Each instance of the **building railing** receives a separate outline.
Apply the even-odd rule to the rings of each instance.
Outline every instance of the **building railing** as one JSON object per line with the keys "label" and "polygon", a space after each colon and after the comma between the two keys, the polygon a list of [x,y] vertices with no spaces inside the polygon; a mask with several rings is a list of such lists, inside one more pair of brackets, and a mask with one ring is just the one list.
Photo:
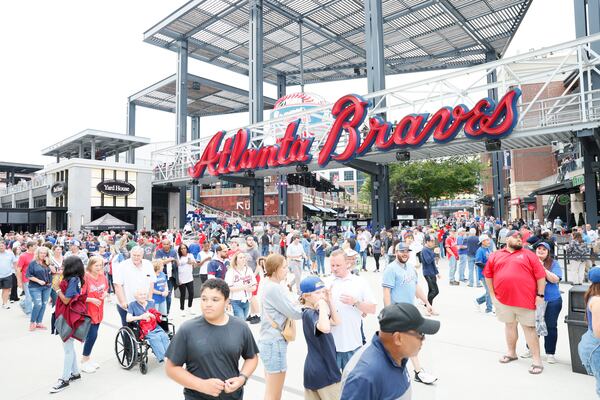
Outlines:
{"label": "building railing", "polygon": [[22,192],[41,187],[47,187],[49,180],[47,175],[37,175],[28,181],[24,181],[24,180],[13,185],[10,185],[4,188],[0,188],[0,196],[8,195],[10,194]]}

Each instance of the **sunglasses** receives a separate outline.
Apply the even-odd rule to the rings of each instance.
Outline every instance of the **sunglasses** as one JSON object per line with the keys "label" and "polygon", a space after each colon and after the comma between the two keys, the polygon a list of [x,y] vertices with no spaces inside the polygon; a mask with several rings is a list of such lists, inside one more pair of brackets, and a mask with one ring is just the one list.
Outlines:
{"label": "sunglasses", "polygon": [[401,333],[407,334],[411,336],[415,337],[421,340],[422,342],[425,338],[425,334],[423,333],[418,332],[414,331],[407,331]]}

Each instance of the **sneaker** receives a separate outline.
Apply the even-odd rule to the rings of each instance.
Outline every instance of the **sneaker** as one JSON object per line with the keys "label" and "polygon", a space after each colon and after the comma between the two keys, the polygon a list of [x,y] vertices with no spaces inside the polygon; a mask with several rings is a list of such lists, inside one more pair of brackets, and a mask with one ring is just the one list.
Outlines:
{"label": "sneaker", "polygon": [[91,364],[95,369],[99,369],[100,368],[100,364],[96,363],[98,362],[93,361],[89,361]]}
{"label": "sneaker", "polygon": [[50,389],[50,393],[57,393],[63,390],[67,387],[69,386],[69,381],[66,381],[62,379],[59,379],[57,383]]}
{"label": "sneaker", "polygon": [[532,358],[532,352],[531,354],[530,350],[528,350],[519,356],[522,358]]}
{"label": "sneaker", "polygon": [[11,307],[7,304],[3,304],[2,307],[4,309],[10,309]]}
{"label": "sneaker", "polygon": [[557,363],[557,361],[554,355],[550,354],[548,354],[547,357],[547,361],[549,364],[553,364]]}
{"label": "sneaker", "polygon": [[69,377],[69,382],[71,382],[81,379],[81,374],[77,373],[79,374],[71,374],[70,379]]}
{"label": "sneaker", "polygon": [[252,316],[252,319],[250,320],[250,324],[256,324],[260,323],[261,319],[258,315]]}
{"label": "sneaker", "polygon": [[246,322],[250,322],[252,320],[253,316],[249,315],[246,319]]}
{"label": "sneaker", "polygon": [[485,314],[487,316],[493,317],[497,314],[493,311],[486,311]]}
{"label": "sneaker", "polygon": [[29,331],[35,331],[37,328],[37,324],[33,323],[30,323],[29,327]]}
{"label": "sneaker", "polygon": [[84,363],[81,366],[81,371],[87,373],[92,373],[96,372],[96,368],[94,368],[93,364],[89,361]]}
{"label": "sneaker", "polygon": [[47,327],[42,324],[36,324],[36,329],[45,330],[47,330]]}
{"label": "sneaker", "polygon": [[480,304],[476,301],[478,300],[473,300],[473,302],[476,312],[481,312]]}
{"label": "sneaker", "polygon": [[415,381],[421,383],[430,385],[437,381],[437,377],[434,376],[426,372],[422,369],[418,372],[415,371]]}

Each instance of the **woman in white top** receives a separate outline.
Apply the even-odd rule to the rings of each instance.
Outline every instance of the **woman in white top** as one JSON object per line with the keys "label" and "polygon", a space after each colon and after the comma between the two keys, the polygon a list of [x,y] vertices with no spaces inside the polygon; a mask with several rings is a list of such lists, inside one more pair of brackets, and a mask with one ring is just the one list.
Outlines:
{"label": "woman in white top", "polygon": [[226,271],[225,280],[230,289],[230,300],[233,310],[235,316],[245,321],[248,316],[250,303],[249,302],[256,287],[257,283],[254,273],[251,268],[247,266],[248,257],[246,253],[238,252],[232,258],[230,268]]}
{"label": "woman in white top", "polygon": [[301,279],[302,271],[302,267],[304,260],[308,258],[300,241],[300,237],[298,234],[294,234],[292,241],[289,245],[286,252],[287,259],[288,261],[289,271],[294,274],[294,283],[296,287],[296,292],[300,295],[300,291],[299,287]]}
{"label": "woman in white top", "polygon": [[179,284],[178,288],[180,293],[180,308],[183,318],[186,315],[184,305],[185,307],[186,292],[187,290],[188,298],[188,311],[191,316],[195,314],[192,307],[193,303],[194,295],[193,269],[196,265],[196,262],[192,254],[188,253],[188,246],[182,242],[178,249],[179,262],[178,271],[178,276]]}

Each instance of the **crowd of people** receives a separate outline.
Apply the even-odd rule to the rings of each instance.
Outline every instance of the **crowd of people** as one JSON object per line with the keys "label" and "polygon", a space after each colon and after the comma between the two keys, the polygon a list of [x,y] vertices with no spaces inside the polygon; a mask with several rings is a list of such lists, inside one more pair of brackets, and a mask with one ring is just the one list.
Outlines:
{"label": "crowd of people", "polygon": [[[556,363],[557,321],[563,305],[558,283],[565,278],[557,259],[557,233],[572,235],[563,245],[569,261],[567,272],[572,284],[593,283],[586,296],[589,329],[579,349],[585,366],[600,382],[600,288],[600,269],[593,267],[600,248],[598,232],[586,224],[567,232],[545,224],[503,223],[492,218],[446,219],[421,226],[374,230],[366,227],[325,230],[321,225],[290,227],[219,222],[190,222],[183,231],[85,233],[74,235],[67,232],[7,233],[0,242],[0,285],[4,310],[16,303],[29,318],[29,331],[47,331],[43,316],[49,305],[53,310],[50,329],[61,337],[65,357],[63,373],[50,392],[62,391],[85,373],[93,373],[100,367],[91,356],[105,313],[117,311],[123,327],[135,323],[171,379],[183,386],[186,398],[242,399],[244,385],[262,360],[265,373],[265,400],[281,399],[287,370],[287,348],[295,339],[295,321],[302,320],[302,331],[308,350],[304,365],[304,386],[306,399],[359,399],[410,398],[409,359],[416,383],[435,384],[437,377],[423,369],[418,354],[426,335],[435,334],[440,328],[433,302],[439,293],[440,259],[448,260],[448,285],[472,287],[474,308],[504,323],[507,349],[499,361],[505,364],[521,358],[531,358],[529,374],[541,374],[544,368],[539,339],[543,337],[547,364]],[[374,257],[374,273],[381,271],[380,285],[384,308],[378,312],[373,290],[360,273],[367,271],[367,257]],[[165,316],[173,316],[172,303],[175,291],[179,298],[179,316],[184,320],[171,340],[158,322]],[[377,314],[380,330],[369,339],[364,328],[364,317]],[[518,324],[522,327],[529,350],[517,355]],[[74,344],[77,340],[84,343],[82,354],[78,358]],[[261,324],[255,336],[248,325]],[[426,288],[418,284],[422,274]]]}

